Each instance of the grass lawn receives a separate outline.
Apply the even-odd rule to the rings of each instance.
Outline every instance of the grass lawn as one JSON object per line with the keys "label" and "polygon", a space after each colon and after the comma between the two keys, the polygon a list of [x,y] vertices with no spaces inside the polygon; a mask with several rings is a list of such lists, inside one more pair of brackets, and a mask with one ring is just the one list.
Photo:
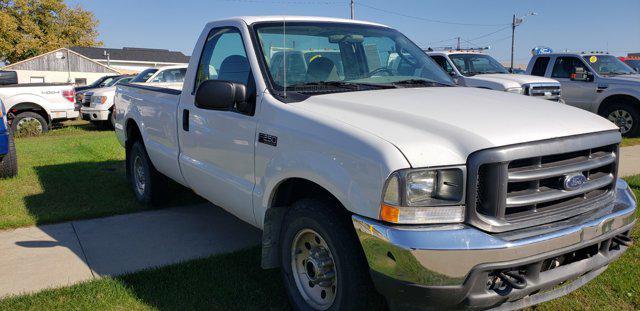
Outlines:
{"label": "grass lawn", "polygon": [[[150,208],[137,203],[125,177],[124,150],[118,143],[113,131],[98,131],[91,125],[85,122],[72,124],[39,137],[16,138],[16,146],[18,155],[19,173],[16,178],[0,180],[0,229],[41,224],[135,212]],[[190,191],[176,184],[171,184],[172,195],[166,205],[173,206],[198,202],[202,200]]]}
{"label": "grass lawn", "polygon": [[[49,290],[34,294],[7,298],[0,301],[0,310],[176,310],[206,309],[211,310],[290,310],[278,270],[260,270],[260,250],[255,248],[248,250],[136,273],[120,277],[100,279],[64,288]],[[587,285],[567,296],[535,307],[534,310],[640,310],[640,304],[640,247],[634,246],[626,252],[622,258],[610,265],[607,271]],[[634,189],[635,194],[640,197],[640,176],[626,178]],[[636,227],[633,233],[635,240],[640,239],[640,228]]]}
{"label": "grass lawn", "polygon": [[640,137],[635,137],[633,138],[623,138],[621,145],[623,147],[638,145],[640,145]]}

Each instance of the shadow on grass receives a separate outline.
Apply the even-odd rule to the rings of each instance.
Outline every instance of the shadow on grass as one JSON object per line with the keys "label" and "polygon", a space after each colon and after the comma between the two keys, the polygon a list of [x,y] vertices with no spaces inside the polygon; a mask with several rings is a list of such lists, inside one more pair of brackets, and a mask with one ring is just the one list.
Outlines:
{"label": "shadow on grass", "polygon": [[278,269],[264,270],[260,268],[260,248],[254,248],[237,252],[146,271],[115,278],[124,284],[135,296],[146,304],[160,310],[289,310],[290,308],[280,274]]}
{"label": "shadow on grass", "polygon": [[[29,212],[36,220],[36,224],[42,224],[72,220],[100,217],[146,210],[159,207],[154,207],[143,205],[137,202],[126,178],[124,161],[107,161],[103,162],[80,162],[56,165],[38,166],[34,168],[43,191],[42,193],[25,197],[24,202]],[[161,207],[165,207],[196,204],[205,201],[190,190],[175,183],[171,182],[167,201]]]}

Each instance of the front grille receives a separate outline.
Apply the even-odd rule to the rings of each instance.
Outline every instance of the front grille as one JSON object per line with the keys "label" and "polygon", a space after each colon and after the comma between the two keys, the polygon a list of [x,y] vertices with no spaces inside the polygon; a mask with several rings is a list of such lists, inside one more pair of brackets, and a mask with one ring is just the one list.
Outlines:
{"label": "front grille", "polygon": [[560,98],[561,94],[561,86],[556,84],[530,84],[525,87],[525,91],[526,95],[537,97],[544,97],[547,99],[556,99]]}
{"label": "front grille", "polygon": [[[596,209],[611,201],[617,171],[618,145],[621,136],[616,132],[607,132],[594,135],[585,135],[486,150],[473,154],[470,158],[468,170],[470,178],[467,204],[471,210],[470,220],[484,229],[498,232],[545,223],[567,218]],[[586,178],[582,185],[574,189],[565,185],[565,179],[581,174]]]}
{"label": "front grille", "polygon": [[91,98],[93,93],[85,93],[84,98],[83,102],[82,100],[82,105],[85,107],[89,107],[91,102]]}

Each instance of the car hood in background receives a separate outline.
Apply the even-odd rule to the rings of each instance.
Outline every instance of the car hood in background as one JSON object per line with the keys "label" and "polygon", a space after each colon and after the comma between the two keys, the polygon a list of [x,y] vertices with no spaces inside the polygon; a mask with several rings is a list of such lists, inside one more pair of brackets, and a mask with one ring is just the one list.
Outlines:
{"label": "car hood in background", "polygon": [[115,94],[116,86],[111,86],[113,87],[107,87],[95,89],[94,88],[92,96],[112,96]]}
{"label": "car hood in background", "polygon": [[457,164],[464,164],[470,153],[480,150],[500,146],[617,129],[611,122],[595,114],[559,103],[504,92],[460,87],[430,87],[428,88],[410,88],[338,93],[312,96],[304,101],[292,104],[313,114],[339,120],[347,124],[369,132],[395,145],[405,156],[413,167],[424,167]]}
{"label": "car hood in background", "polygon": [[559,82],[553,79],[538,76],[518,74],[479,74],[466,78],[469,79],[479,79],[496,82],[516,82],[522,85],[532,83],[552,83],[559,84]]}

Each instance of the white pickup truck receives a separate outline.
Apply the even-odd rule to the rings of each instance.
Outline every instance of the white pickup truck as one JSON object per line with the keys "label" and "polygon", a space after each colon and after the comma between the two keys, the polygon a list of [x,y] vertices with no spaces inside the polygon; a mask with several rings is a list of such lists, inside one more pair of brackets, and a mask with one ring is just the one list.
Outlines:
{"label": "white pickup truck", "polygon": [[461,86],[481,88],[496,90],[531,96],[548,100],[557,101],[561,101],[561,85],[558,81],[548,78],[536,76],[520,74],[512,74],[496,60],[490,56],[479,52],[475,50],[448,50],[444,51],[426,51],[426,53],[448,73],[452,76],[453,80],[456,84]]}
{"label": "white pickup truck", "polygon": [[263,230],[262,267],[280,267],[287,292],[295,310],[370,310],[385,302],[393,309],[424,308],[521,308],[565,295],[599,275],[631,245],[630,231],[636,222],[636,201],[627,184],[616,177],[621,132],[608,120],[573,107],[504,92],[455,87],[447,74],[403,34],[387,26],[359,21],[310,17],[279,16],[271,17],[241,17],[207,23],[196,44],[182,90],[130,84],[116,87],[116,134],[126,151],[127,173],[137,199],[148,204],[164,200],[167,178],[173,179],[245,221]]}
{"label": "white pickup truck", "polygon": [[75,108],[75,93],[72,84],[35,83],[31,84],[17,84],[17,75],[13,72],[4,71],[0,73],[0,101],[2,101],[7,112],[13,132],[18,135],[26,134],[37,135],[48,131],[52,122],[57,122],[79,117],[79,113]]}

